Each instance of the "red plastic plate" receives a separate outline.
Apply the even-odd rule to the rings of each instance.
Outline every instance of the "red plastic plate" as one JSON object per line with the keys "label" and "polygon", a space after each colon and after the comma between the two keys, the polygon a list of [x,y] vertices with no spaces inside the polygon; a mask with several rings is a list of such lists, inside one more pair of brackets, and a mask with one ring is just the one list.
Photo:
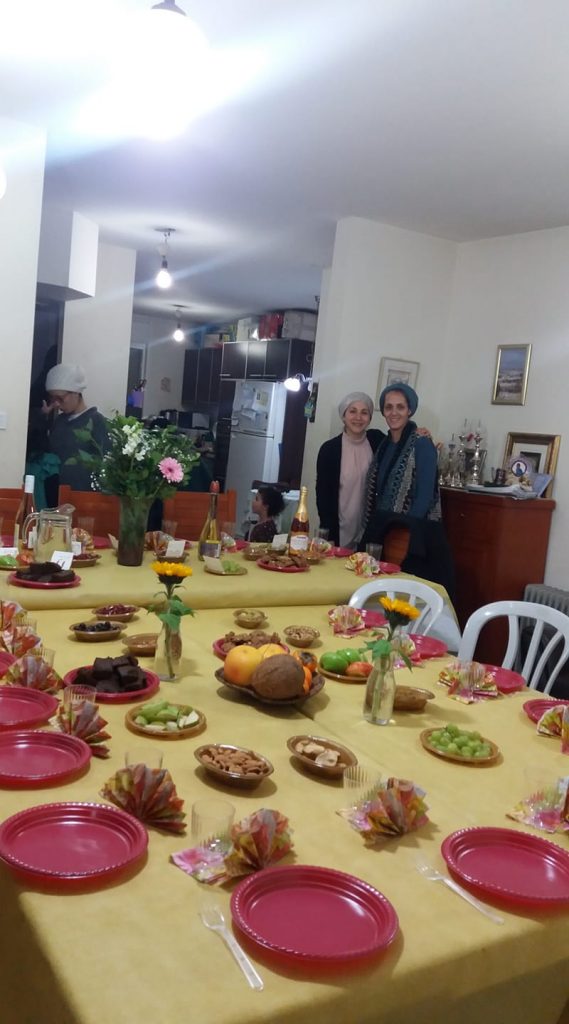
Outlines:
{"label": "red plastic plate", "polygon": [[0,786],[13,787],[25,787],[41,785],[51,785],[68,781],[84,771],[90,761],[91,752],[87,743],[77,737],[63,733],[38,731],[6,731],[0,734]]}
{"label": "red plastic plate", "polygon": [[[159,677],[151,671],[145,670],[144,673],[147,685],[139,690],[111,693],[98,692],[96,697],[97,703],[122,704],[144,699],[152,695],[158,690],[160,683]],[[79,668],[69,672],[64,676],[63,681],[65,686],[70,685],[75,682]]]}
{"label": "red plastic plate", "polygon": [[562,700],[550,698],[551,699],[536,699],[528,701],[523,704],[523,709],[532,722],[537,723],[543,714],[552,708],[556,707],[569,705],[569,700]]}
{"label": "red plastic plate", "polygon": [[35,580],[27,580],[18,578],[15,573],[11,573],[8,577],[8,582],[16,586],[31,589],[65,589],[77,587],[81,582],[81,578],[75,573],[75,579],[59,583],[43,582]]}
{"label": "red plastic plate", "polygon": [[249,876],[236,887],[231,899],[231,910],[235,926],[255,944],[288,960],[310,964],[337,966],[369,957],[385,949],[395,938],[399,926],[396,912],[385,896],[361,879],[339,871],[313,866],[295,865],[267,869]]}
{"label": "red plastic plate", "polygon": [[95,549],[106,549],[110,548],[111,544],[108,537],[100,536],[93,536],[93,545]]}
{"label": "red plastic plate", "polygon": [[511,693],[524,689],[527,685],[526,681],[520,674],[508,669],[501,667],[486,664],[484,669],[492,675],[499,691],[504,694]]}
{"label": "red plastic plate", "polygon": [[0,690],[0,730],[26,727],[30,728],[47,722],[57,709],[59,702],[56,697],[44,692],[25,687],[13,686],[2,686]]}
{"label": "red plastic plate", "polygon": [[305,572],[309,570],[309,566],[287,566],[283,567],[271,565],[263,558],[257,560],[257,565],[261,568],[269,571],[273,571],[283,573],[294,573]]}
{"label": "red plastic plate", "polygon": [[352,553],[353,555],[354,549],[343,547],[331,547],[326,553],[326,557],[348,558]]}
{"label": "red plastic plate", "polygon": [[528,833],[502,828],[481,827],[460,830],[447,837],[441,847],[443,856],[453,874],[469,885],[486,895],[514,903],[558,906],[569,903],[569,853],[550,841]]}
{"label": "red plastic plate", "polygon": [[393,574],[401,572],[401,566],[397,564],[388,562],[381,561],[379,562],[380,570],[380,574]]}
{"label": "red plastic plate", "polygon": [[447,653],[448,649],[444,642],[436,638],[432,638],[428,636],[421,635],[409,634],[415,645],[416,651],[422,661],[431,658],[441,657]]}
{"label": "red plastic plate", "polygon": [[116,878],[144,857],[148,842],[146,830],[138,820],[118,808],[94,803],[74,803],[70,802],[39,805],[20,812],[5,820],[0,826],[0,858],[19,876],[30,882],[44,882],[57,883],[58,888],[66,889],[93,882],[104,882]]}
{"label": "red plastic plate", "polygon": [[10,666],[17,660],[15,656],[10,653],[6,651],[0,651],[0,678],[5,674]]}

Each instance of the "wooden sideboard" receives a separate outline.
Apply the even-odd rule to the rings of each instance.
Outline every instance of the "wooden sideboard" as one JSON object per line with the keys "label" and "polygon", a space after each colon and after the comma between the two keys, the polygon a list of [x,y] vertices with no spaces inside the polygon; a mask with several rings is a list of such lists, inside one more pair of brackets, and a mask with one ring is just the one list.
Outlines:
{"label": "wooden sideboard", "polygon": [[[500,600],[522,600],[526,583],[541,583],[544,578],[551,520],[555,502],[547,499],[519,500],[494,495],[449,488],[441,488],[443,522],[454,558],[456,577],[456,595],[455,606],[462,629],[472,612],[483,605]],[[498,621],[485,626],[476,653],[477,658],[488,663],[500,664],[505,650],[506,623]]]}

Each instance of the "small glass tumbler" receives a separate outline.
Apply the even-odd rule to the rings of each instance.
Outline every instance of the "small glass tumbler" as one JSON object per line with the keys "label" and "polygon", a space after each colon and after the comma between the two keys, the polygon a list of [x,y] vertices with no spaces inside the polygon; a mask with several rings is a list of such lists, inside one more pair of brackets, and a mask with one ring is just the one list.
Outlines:
{"label": "small glass tumbler", "polygon": [[202,798],[193,803],[191,811],[191,836],[195,844],[199,846],[206,846],[209,850],[223,852],[227,850],[230,845],[229,832],[234,819],[235,808],[229,801],[211,798]]}
{"label": "small glass tumbler", "polygon": [[162,532],[168,535],[169,537],[174,538],[176,537],[177,525],[177,521],[176,521],[166,519],[162,521]]}
{"label": "small glass tumbler", "polygon": [[125,754],[125,767],[133,767],[142,764],[153,770],[160,770],[163,766],[163,752],[157,747],[141,747],[130,748]]}
{"label": "small glass tumbler", "polygon": [[63,695],[63,704],[65,709],[75,709],[83,703],[95,703],[97,691],[95,687],[84,684],[70,684],[64,688]]}
{"label": "small glass tumbler", "polygon": [[346,767],[342,776],[343,782],[343,787],[347,792],[348,801],[351,807],[355,807],[362,801],[366,794],[378,787],[381,781],[381,775],[378,771],[370,769],[358,764],[353,766]]}
{"label": "small glass tumbler", "polygon": [[366,553],[376,560],[378,562],[380,562],[382,554],[382,545],[378,543],[367,543],[366,546]]}
{"label": "small glass tumbler", "polygon": [[37,646],[30,651],[29,654],[42,660],[52,669],[54,663],[55,651],[52,649],[47,648],[43,646]]}
{"label": "small glass tumbler", "polygon": [[[95,521],[94,517],[86,516],[78,517],[77,524],[78,528],[86,532],[92,539],[94,535]],[[84,540],[81,540],[81,545],[82,553],[85,553],[86,547]]]}

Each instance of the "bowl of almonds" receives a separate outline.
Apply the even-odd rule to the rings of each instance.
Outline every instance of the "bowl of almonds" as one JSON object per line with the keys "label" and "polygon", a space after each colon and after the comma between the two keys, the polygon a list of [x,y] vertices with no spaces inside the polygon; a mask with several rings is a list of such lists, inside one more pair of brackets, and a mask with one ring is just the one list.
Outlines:
{"label": "bowl of almonds", "polygon": [[255,787],[274,772],[274,768],[270,761],[265,757],[249,749],[227,744],[207,744],[201,746],[194,751],[194,755],[202,767],[218,781],[235,786]]}

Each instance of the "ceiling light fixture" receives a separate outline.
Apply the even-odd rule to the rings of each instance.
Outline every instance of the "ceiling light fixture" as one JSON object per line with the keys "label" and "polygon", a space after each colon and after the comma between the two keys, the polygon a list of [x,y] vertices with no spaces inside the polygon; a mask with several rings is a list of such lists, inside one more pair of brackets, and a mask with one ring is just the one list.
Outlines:
{"label": "ceiling light fixture", "polygon": [[177,6],[174,0],[162,0],[162,2],[152,5],[151,10],[160,11],[171,11],[185,17],[185,12],[181,8]]}
{"label": "ceiling light fixture", "polygon": [[284,384],[287,389],[293,392],[299,392],[302,386],[307,385],[310,393],[312,385],[312,378],[308,377],[301,373],[297,373],[292,377],[285,379]]}
{"label": "ceiling light fixture", "polygon": [[167,228],[165,229],[157,229],[164,237],[164,241],[163,245],[159,246],[158,250],[161,257],[161,266],[156,276],[155,281],[156,285],[162,289],[170,288],[172,284],[172,277],[168,267],[168,240],[174,229]]}
{"label": "ceiling light fixture", "polygon": [[176,327],[172,335],[173,340],[178,343],[184,342],[186,337],[183,329],[179,311],[182,307],[177,305],[173,307],[178,311],[178,317]]}

